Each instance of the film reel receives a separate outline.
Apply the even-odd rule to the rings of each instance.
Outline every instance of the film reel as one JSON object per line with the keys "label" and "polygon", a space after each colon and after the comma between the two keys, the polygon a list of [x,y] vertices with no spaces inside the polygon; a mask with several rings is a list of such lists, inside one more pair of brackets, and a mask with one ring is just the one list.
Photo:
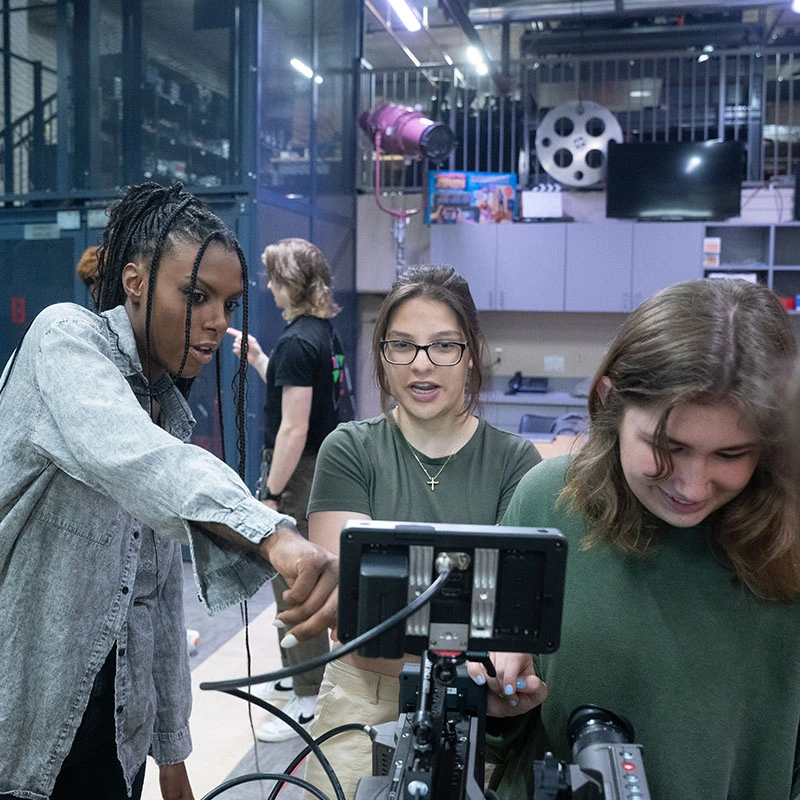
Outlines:
{"label": "film reel", "polygon": [[536,154],[544,170],[563,185],[584,188],[597,184],[603,179],[608,143],[611,139],[621,143],[623,139],[621,126],[608,109],[591,101],[574,100],[563,103],[549,111],[538,126],[535,138]]}

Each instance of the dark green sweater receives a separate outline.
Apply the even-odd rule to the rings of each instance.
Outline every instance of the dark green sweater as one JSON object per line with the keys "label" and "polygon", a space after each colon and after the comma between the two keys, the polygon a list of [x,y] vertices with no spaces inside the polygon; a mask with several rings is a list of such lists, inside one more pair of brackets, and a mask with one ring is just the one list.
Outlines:
{"label": "dark green sweater", "polygon": [[626,556],[603,544],[582,551],[583,519],[553,506],[563,486],[567,458],[552,458],[538,465],[521,481],[502,523],[556,527],[569,539],[569,549],[561,645],[556,653],[537,658],[538,670],[550,691],[541,709],[511,723],[505,737],[490,737],[490,750],[501,765],[494,775],[502,800],[530,800],[532,762],[549,749],[566,762],[572,760],[565,733],[567,717],[575,707],[590,702],[626,716],[636,728],[635,740],[644,747],[644,765],[653,800],[786,800],[800,797],[798,734],[800,727],[800,604],[786,605],[763,601],[734,583],[732,571],[719,563],[708,546],[706,526],[684,529],[665,527],[658,551],[649,556]]}

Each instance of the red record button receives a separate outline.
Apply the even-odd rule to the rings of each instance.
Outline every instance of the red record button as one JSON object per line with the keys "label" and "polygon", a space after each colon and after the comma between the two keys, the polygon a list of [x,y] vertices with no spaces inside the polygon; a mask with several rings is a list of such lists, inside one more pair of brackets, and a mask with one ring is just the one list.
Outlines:
{"label": "red record button", "polygon": [[628,772],[633,771],[636,769],[636,765],[633,763],[629,761],[623,761],[621,764],[622,768]]}

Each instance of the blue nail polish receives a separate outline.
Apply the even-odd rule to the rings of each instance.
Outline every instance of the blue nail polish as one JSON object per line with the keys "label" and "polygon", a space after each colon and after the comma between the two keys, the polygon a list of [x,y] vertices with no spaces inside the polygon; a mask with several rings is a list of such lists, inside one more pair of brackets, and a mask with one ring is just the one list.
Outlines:
{"label": "blue nail polish", "polygon": [[485,676],[478,674],[475,679],[476,683],[480,686],[483,686],[486,682]]}
{"label": "blue nail polish", "polygon": [[520,677],[518,677],[516,683],[517,690],[518,689],[524,689],[526,686],[526,682],[524,678]]}
{"label": "blue nail polish", "polygon": [[512,699],[512,700],[509,701],[511,707],[515,707],[518,705],[517,701]]}
{"label": "blue nail polish", "polygon": [[514,689],[512,685],[509,684],[504,687],[504,691],[506,695],[513,695],[514,693]]}

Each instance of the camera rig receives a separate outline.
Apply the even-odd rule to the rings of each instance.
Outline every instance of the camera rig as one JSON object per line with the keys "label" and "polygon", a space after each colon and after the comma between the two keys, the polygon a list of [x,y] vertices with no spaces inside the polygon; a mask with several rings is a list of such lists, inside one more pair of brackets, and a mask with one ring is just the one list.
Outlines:
{"label": "camera rig", "polygon": [[[274,797],[285,782],[297,783],[316,796],[325,797],[317,788],[290,774],[312,749],[333,783],[337,798],[344,799],[341,787],[318,745],[344,730],[358,728],[373,737],[373,775],[360,779],[354,800],[485,800],[483,788],[486,688],[473,683],[463,663],[467,660],[482,661],[492,676],[489,651],[541,653],[556,651],[559,643],[567,549],[566,539],[555,529],[350,520],[341,532],[338,631],[342,646],[326,656],[322,663],[355,650],[368,657],[400,658],[404,653],[422,653],[421,664],[406,664],[400,677],[399,720],[379,726],[342,725],[313,741],[302,727],[282,712],[239,688],[292,675],[319,664],[320,659],[266,674],[200,684],[201,689],[223,691],[269,710],[294,727],[308,745],[282,774],[259,773],[240,776],[210,791],[207,800],[243,782],[279,780],[269,797]],[[633,744],[634,732],[628,720],[595,706],[580,706],[569,718],[567,734],[576,764],[558,761],[550,754],[532,764],[532,800],[650,800],[639,745]]]}
{"label": "camera rig", "polygon": [[347,643],[406,606],[432,583],[438,574],[450,572],[440,591],[410,618],[367,643],[357,652],[368,657],[400,658],[405,653],[422,654],[421,665],[407,664],[401,676],[400,720],[378,727],[379,733],[374,748],[374,775],[360,780],[355,800],[408,800],[427,796],[433,800],[476,800],[483,797],[483,751],[485,716],[485,689],[472,683],[463,664],[469,655],[488,660],[488,651],[551,652],[558,648],[567,550],[565,538],[554,529],[361,521],[346,523],[340,537],[339,639]]}

